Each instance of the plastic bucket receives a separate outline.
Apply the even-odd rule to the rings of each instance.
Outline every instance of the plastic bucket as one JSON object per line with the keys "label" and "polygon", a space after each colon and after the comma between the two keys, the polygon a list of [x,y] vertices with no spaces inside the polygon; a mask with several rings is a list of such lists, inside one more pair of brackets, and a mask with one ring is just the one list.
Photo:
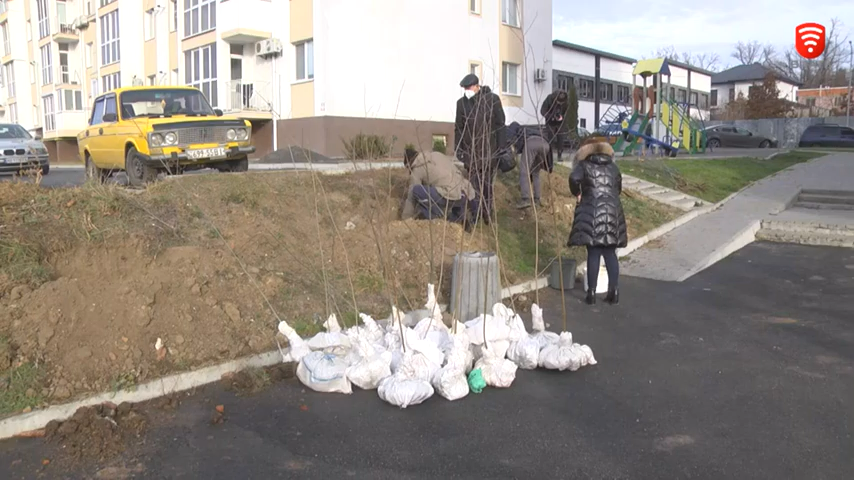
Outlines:
{"label": "plastic bucket", "polygon": [[561,280],[564,291],[573,290],[576,278],[577,264],[575,260],[558,257],[553,260],[551,264],[549,278],[549,287],[557,290],[561,290]]}

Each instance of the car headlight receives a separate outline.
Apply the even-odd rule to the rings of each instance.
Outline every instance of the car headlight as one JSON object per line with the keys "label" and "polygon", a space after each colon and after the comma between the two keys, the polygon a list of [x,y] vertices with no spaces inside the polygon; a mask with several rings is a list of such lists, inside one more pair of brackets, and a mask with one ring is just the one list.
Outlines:
{"label": "car headlight", "polygon": [[228,129],[226,133],[226,137],[228,141],[234,141],[236,138],[237,134],[235,129]]}
{"label": "car headlight", "polygon": [[155,147],[159,147],[163,145],[164,140],[163,135],[162,135],[158,133],[153,133],[150,137],[149,141],[151,146]]}
{"label": "car headlight", "polygon": [[242,141],[247,139],[249,135],[248,129],[244,128],[239,128],[241,129],[237,129],[237,139]]}
{"label": "car headlight", "polygon": [[174,145],[178,143],[178,138],[176,133],[174,132],[167,132],[164,136],[164,145]]}

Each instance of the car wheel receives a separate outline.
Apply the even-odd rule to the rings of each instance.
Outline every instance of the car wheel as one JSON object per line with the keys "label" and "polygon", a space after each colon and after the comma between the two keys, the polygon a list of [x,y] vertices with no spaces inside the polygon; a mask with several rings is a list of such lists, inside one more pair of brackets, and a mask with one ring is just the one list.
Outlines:
{"label": "car wheel", "polygon": [[93,180],[102,183],[106,180],[107,176],[107,172],[100,168],[95,165],[91,158],[87,155],[85,162],[85,175],[87,180]]}
{"label": "car wheel", "polygon": [[158,173],[157,169],[148,166],[143,163],[139,157],[136,149],[132,146],[127,153],[125,164],[125,169],[127,174],[129,186],[140,187],[155,181]]}
{"label": "car wheel", "polygon": [[719,139],[713,138],[714,139],[709,139],[707,142],[707,148],[715,149],[716,148],[720,148],[721,143]]}
{"label": "car wheel", "polygon": [[50,167],[49,164],[41,167],[41,174],[42,176],[46,176],[48,175],[50,171]]}
{"label": "car wheel", "polygon": [[249,168],[249,164],[248,157],[245,157],[238,160],[230,161],[229,164],[229,172],[247,172]]}
{"label": "car wheel", "polygon": [[764,140],[759,144],[759,148],[769,148],[770,146],[770,141],[766,140]]}

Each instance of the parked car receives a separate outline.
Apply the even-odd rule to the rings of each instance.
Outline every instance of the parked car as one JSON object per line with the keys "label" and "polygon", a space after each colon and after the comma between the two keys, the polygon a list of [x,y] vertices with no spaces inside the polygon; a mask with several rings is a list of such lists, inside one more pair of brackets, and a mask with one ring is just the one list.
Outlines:
{"label": "parked car", "polygon": [[755,134],[746,129],[729,125],[717,125],[705,129],[707,140],[707,147],[712,148],[762,148],[777,147],[778,143],[777,139]]}
{"label": "parked car", "polygon": [[120,88],[99,96],[94,101],[88,127],[77,136],[79,153],[85,164],[87,178],[102,180],[117,171],[126,171],[131,186],[138,186],[154,181],[159,173],[180,174],[185,171],[207,168],[214,168],[224,172],[240,172],[248,170],[248,155],[256,150],[251,144],[251,124],[247,121],[224,116],[222,111],[213,109],[200,90],[189,87],[146,87]]}
{"label": "parked car", "polygon": [[48,175],[50,168],[48,150],[42,141],[36,139],[24,128],[20,125],[15,123],[0,124],[0,173],[21,173],[34,169],[40,169],[43,176]]}
{"label": "parked car", "polygon": [[799,147],[830,147],[849,148],[854,147],[854,129],[834,124],[820,124],[807,127],[801,136],[799,143]]}

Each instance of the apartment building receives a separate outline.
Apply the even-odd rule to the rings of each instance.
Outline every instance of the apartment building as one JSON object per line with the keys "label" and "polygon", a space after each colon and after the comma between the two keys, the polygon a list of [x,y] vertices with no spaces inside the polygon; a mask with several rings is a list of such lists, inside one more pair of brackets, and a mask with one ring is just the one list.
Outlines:
{"label": "apartment building", "polygon": [[[631,89],[634,83],[642,86],[642,80],[639,76],[635,81],[632,74],[636,59],[555,39],[553,43],[553,85],[555,89],[567,90],[574,83],[579,101],[579,126],[591,130],[599,126],[600,121],[612,105],[623,105],[630,109],[631,103]],[[698,118],[709,119],[709,103],[712,72],[676,61],[668,59],[671,87],[668,98],[675,98],[678,102],[689,103],[692,108],[692,115]]]}
{"label": "apartment building", "polygon": [[551,76],[545,71],[551,60],[551,0],[442,0],[434,2],[387,0],[358,1],[348,0],[0,0],[0,24],[4,45],[0,120],[17,122],[45,140],[54,158],[76,157],[76,135],[85,127],[92,98],[122,85],[192,85],[202,90],[215,108],[251,121],[259,155],[288,144],[305,146],[325,155],[342,155],[343,140],[360,133],[374,133],[397,139],[397,151],[406,143],[430,144],[437,137],[451,143],[456,100],[461,96],[460,79],[473,71],[502,98],[509,121],[534,122],[539,101],[551,90]]}

